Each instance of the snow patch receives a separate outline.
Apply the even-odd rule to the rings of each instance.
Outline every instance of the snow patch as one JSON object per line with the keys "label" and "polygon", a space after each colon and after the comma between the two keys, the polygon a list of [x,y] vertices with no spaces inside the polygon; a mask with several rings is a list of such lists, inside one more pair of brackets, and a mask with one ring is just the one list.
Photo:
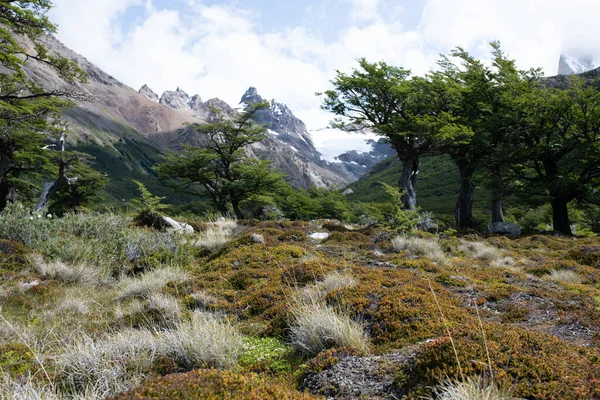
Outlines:
{"label": "snow patch", "polygon": [[267,132],[272,135],[274,136],[278,136],[281,135],[277,132],[270,129],[268,129]]}

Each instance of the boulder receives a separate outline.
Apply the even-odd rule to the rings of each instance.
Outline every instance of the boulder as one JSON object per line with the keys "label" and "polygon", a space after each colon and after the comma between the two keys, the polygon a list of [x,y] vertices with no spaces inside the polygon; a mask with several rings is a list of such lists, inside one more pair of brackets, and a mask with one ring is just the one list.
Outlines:
{"label": "boulder", "polygon": [[164,216],[162,219],[162,225],[165,226],[166,231],[170,233],[187,234],[194,233],[194,228],[190,225],[186,223],[176,221],[169,217]]}
{"label": "boulder", "polygon": [[513,236],[521,236],[521,228],[518,224],[503,222],[496,222],[496,223],[489,225],[486,230],[490,233]]}

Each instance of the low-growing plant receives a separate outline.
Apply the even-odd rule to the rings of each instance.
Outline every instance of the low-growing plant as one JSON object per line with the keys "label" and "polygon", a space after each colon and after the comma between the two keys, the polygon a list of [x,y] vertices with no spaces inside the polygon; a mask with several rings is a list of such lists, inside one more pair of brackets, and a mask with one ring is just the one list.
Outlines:
{"label": "low-growing plant", "polygon": [[138,277],[122,279],[119,285],[119,299],[123,300],[128,298],[148,296],[152,294],[157,293],[166,285],[171,282],[177,283],[181,283],[189,279],[188,273],[176,267],[166,267],[153,270],[145,273]]}
{"label": "low-growing plant", "polygon": [[319,303],[313,303],[309,304],[300,304],[294,307],[292,311],[295,317],[295,322],[290,331],[291,342],[298,353],[308,356],[313,356],[324,350],[334,347],[351,347],[362,353],[369,353],[369,345],[364,331],[360,324],[354,321],[347,315],[341,313],[326,305]]}
{"label": "low-growing plant", "polygon": [[574,271],[566,269],[556,269],[551,271],[549,275],[548,274],[548,279],[555,281],[561,282],[574,283],[582,283],[582,277]]}
{"label": "low-growing plant", "polygon": [[392,245],[397,252],[404,251],[411,255],[427,258],[442,264],[447,262],[446,256],[437,238],[435,237],[422,238],[416,237],[398,236],[392,239]]}

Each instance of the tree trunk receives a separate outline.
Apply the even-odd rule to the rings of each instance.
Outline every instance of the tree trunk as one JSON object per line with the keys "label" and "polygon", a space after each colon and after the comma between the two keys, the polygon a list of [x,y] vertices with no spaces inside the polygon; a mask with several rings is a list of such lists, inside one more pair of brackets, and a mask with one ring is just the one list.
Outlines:
{"label": "tree trunk", "polygon": [[3,211],[5,209],[9,202],[15,202],[16,198],[16,191],[15,187],[4,182],[0,184],[0,211]]}
{"label": "tree trunk", "polygon": [[231,203],[232,203],[232,207],[237,219],[240,220],[244,218],[243,214],[240,209],[238,200],[232,200]]}
{"label": "tree trunk", "polygon": [[459,164],[460,182],[460,191],[456,206],[455,213],[456,223],[458,228],[473,228],[474,224],[472,213],[472,207],[474,200],[474,192],[475,186],[472,180],[475,170],[474,168],[462,165]]}
{"label": "tree trunk", "polygon": [[47,205],[51,197],[62,188],[66,186],[70,185],[71,181],[76,181],[77,179],[70,180],[66,175],[67,163],[61,160],[59,170],[59,175],[57,180],[53,182],[47,182],[44,186],[42,193],[36,206],[34,211],[38,211]]}
{"label": "tree trunk", "polygon": [[492,199],[491,212],[492,210],[492,224],[499,222],[505,222],[502,207],[502,203],[501,196],[499,192],[494,190],[492,193],[493,198]]}
{"label": "tree trunk", "polygon": [[5,149],[0,152],[0,183],[2,183],[10,169],[12,164],[12,151]]}
{"label": "tree trunk", "polygon": [[400,188],[405,193],[402,199],[403,205],[403,209],[408,210],[415,210],[417,201],[416,196],[416,184],[419,172],[419,157],[415,154],[414,156],[410,156],[403,159],[403,171],[400,180]]}
{"label": "tree trunk", "polygon": [[568,202],[564,198],[556,197],[551,197],[551,203],[553,214],[553,228],[554,230],[566,235],[572,235],[569,217],[568,212]]}

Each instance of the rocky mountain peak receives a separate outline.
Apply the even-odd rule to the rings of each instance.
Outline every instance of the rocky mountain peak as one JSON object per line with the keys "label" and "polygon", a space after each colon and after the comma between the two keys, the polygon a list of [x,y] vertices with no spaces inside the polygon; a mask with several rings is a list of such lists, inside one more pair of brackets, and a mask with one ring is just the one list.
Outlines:
{"label": "rocky mountain peak", "polygon": [[594,69],[598,67],[594,60],[592,56],[575,57],[565,54],[561,54],[559,61],[558,75],[567,75],[580,74]]}
{"label": "rocky mountain peak", "polygon": [[245,93],[242,97],[240,103],[243,103],[250,104],[259,102],[263,100],[262,98],[258,93],[257,89],[254,87],[250,87]]}
{"label": "rocky mountain peak", "polygon": [[148,85],[145,84],[139,89],[138,93],[154,101],[159,102],[159,97]]}
{"label": "rocky mountain peak", "polygon": [[159,103],[168,106],[177,110],[190,110],[190,99],[189,95],[178,87],[175,91],[165,91],[160,98]]}

